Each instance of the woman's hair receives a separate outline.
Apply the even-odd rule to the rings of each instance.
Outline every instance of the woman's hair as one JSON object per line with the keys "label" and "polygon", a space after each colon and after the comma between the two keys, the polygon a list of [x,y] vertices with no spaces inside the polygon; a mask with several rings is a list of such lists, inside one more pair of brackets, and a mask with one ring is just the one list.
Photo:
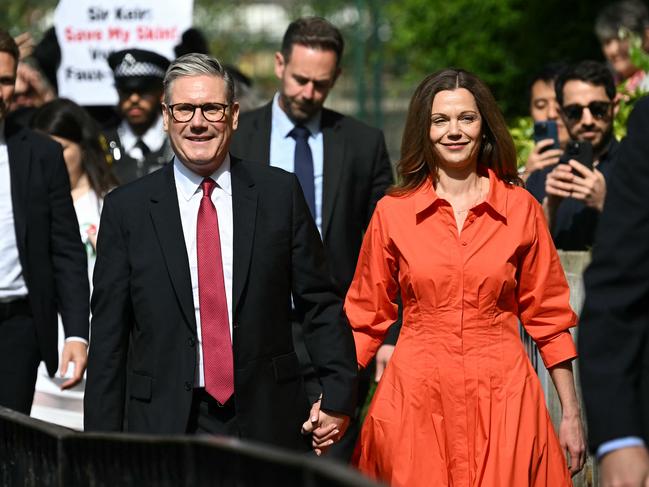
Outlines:
{"label": "woman's hair", "polygon": [[434,96],[441,91],[465,88],[474,96],[482,121],[482,135],[478,157],[478,164],[492,169],[500,179],[518,185],[523,185],[517,173],[517,160],[515,147],[506,125],[504,118],[493,96],[487,87],[477,76],[464,70],[451,68],[442,70],[427,76],[417,88],[410,102],[401,145],[401,158],[397,166],[398,182],[391,190],[391,194],[403,194],[418,188],[430,177],[436,178],[439,163],[430,138],[431,112]]}
{"label": "woman's hair", "polygon": [[59,98],[43,105],[35,113],[31,123],[31,127],[48,135],[64,138],[80,145],[82,152],[82,168],[87,175],[92,189],[102,198],[109,190],[118,185],[118,181],[112,173],[107,163],[106,156],[100,140],[101,135],[96,123],[83,108],[69,99]]}

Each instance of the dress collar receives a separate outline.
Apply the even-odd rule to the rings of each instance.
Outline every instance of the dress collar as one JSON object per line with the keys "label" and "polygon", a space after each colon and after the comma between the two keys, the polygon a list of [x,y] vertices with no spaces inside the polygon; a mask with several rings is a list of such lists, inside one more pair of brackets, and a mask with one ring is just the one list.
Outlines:
{"label": "dress collar", "polygon": [[[489,206],[502,217],[506,219],[507,215],[507,188],[510,184],[501,180],[495,175],[494,171],[488,168],[482,168],[483,172],[486,169],[489,179],[489,191],[483,202]],[[415,192],[414,196],[415,212],[418,214],[432,206],[436,206],[441,199],[437,194],[429,177]]]}

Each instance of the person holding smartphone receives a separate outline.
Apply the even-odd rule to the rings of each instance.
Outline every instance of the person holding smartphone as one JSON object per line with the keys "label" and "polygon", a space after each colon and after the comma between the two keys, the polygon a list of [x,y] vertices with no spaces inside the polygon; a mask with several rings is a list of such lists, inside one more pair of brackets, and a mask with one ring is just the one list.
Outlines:
{"label": "person holding smartphone", "polygon": [[573,142],[572,149],[574,153],[569,150],[559,157],[559,163],[532,174],[527,181],[527,188],[542,203],[556,247],[565,250],[586,250],[592,247],[597,220],[603,208],[606,192],[606,179],[614,163],[618,144],[613,135],[613,121],[615,109],[615,84],[611,74],[604,64],[593,61],[583,61],[559,73],[555,84],[557,101],[560,107],[560,115]]}
{"label": "person holding smartphone", "polygon": [[569,138],[566,128],[559,114],[559,106],[556,99],[554,83],[560,71],[568,67],[563,63],[551,63],[542,67],[540,71],[534,75],[529,85],[530,114],[534,122],[534,138],[535,144],[520,175],[524,182],[534,172],[558,163],[562,150]]}

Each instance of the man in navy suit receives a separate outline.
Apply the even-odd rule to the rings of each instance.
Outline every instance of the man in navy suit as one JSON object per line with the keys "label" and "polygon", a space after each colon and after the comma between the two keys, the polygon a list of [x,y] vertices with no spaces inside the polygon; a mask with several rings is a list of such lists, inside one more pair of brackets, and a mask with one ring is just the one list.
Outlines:
{"label": "man in navy suit", "polygon": [[[341,71],[340,65],[344,44],[340,31],[325,19],[316,17],[295,19],[287,28],[280,51],[275,54],[275,73],[280,82],[278,91],[271,102],[256,110],[242,114],[231,148],[232,153],[241,157],[284,169],[297,175],[306,196],[310,211],[324,243],[332,274],[340,294],[345,295],[353,277],[364,233],[377,202],[393,182],[393,175],[382,132],[353,118],[328,109],[323,106]],[[300,333],[305,318],[294,312],[294,331],[296,347],[311,396],[317,397],[319,386],[313,379],[313,368]],[[329,452],[340,460],[349,460],[358,431],[358,421],[353,421],[346,437]],[[376,378],[378,379],[394,348],[399,326],[393,326],[390,335],[377,354]],[[363,404],[372,377],[369,370],[364,370],[360,378],[359,407]]]}

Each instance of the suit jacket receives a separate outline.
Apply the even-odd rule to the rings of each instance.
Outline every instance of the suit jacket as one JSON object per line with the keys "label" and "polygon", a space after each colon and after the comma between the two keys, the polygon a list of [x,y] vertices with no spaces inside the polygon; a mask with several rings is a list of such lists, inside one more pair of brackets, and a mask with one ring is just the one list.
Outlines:
{"label": "suit jacket", "polygon": [[[290,321],[292,291],[296,306],[310,318],[303,331],[323,386],[323,408],[350,414],[355,406],[356,361],[352,336],[342,312],[342,302],[328,274],[322,246],[296,177],[285,171],[231,158],[233,221],[233,345],[235,392],[234,397],[238,424],[243,437],[291,448],[308,449],[308,443],[300,433],[300,426],[308,416],[309,408],[293,346]],[[92,301],[93,325],[85,400],[85,428],[92,430],[123,430],[136,432],[177,434],[186,432],[197,365],[197,334],[188,258],[184,241],[172,163],[162,169],[111,192],[105,200],[101,221]]]}
{"label": "suit jacket", "polygon": [[642,437],[649,445],[649,304],[649,205],[646,198],[649,188],[649,139],[646,135],[649,130],[649,97],[637,102],[628,122],[628,135],[621,144],[616,165],[609,178],[606,202],[601,216],[593,250],[593,261],[585,273],[586,299],[580,324],[579,342],[581,382],[587,415],[590,447],[594,452],[603,442],[627,436]]}
{"label": "suit jacket", "polygon": [[6,121],[5,130],[11,179],[11,193],[19,257],[28,290],[28,297],[36,329],[40,352],[50,374],[54,374],[58,365],[58,324],[57,313],[61,314],[66,336],[77,336],[88,340],[89,316],[89,291],[86,255],[79,232],[79,227],[70,194],[70,184],[60,145],[46,137]]}
{"label": "suit jacket", "polygon": [[[346,293],[353,277],[364,233],[378,200],[384,196],[386,190],[393,182],[392,170],[383,135],[380,130],[370,127],[352,118],[323,108],[321,122],[324,150],[324,172],[322,212],[322,237],[335,281],[342,293]],[[238,127],[234,134],[231,152],[240,157],[269,164],[272,111],[272,103],[253,111],[241,114]]]}

